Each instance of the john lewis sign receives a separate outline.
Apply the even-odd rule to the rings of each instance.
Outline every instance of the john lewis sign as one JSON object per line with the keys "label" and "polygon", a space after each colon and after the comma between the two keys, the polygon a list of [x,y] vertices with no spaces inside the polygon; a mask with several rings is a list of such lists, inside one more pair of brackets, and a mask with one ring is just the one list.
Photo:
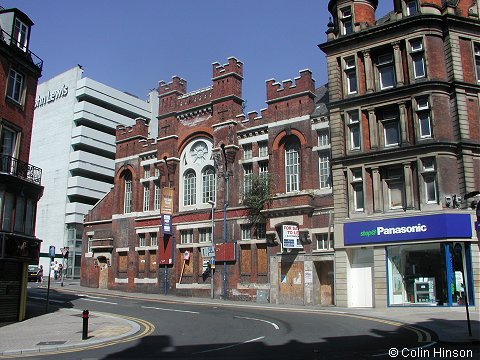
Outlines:
{"label": "john lewis sign", "polygon": [[368,221],[352,223],[348,223],[344,225],[344,245],[350,245],[407,241],[452,238],[472,238],[471,217],[467,214],[437,214],[439,215],[418,216],[375,221]]}

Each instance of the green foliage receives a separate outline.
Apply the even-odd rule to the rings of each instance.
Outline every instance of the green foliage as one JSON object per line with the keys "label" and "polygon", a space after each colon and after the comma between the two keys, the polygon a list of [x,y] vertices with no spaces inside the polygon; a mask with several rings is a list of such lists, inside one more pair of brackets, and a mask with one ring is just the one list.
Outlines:
{"label": "green foliage", "polygon": [[251,224],[256,224],[262,222],[263,218],[264,218],[261,212],[264,208],[270,206],[273,199],[273,197],[270,193],[270,189],[272,178],[270,174],[266,175],[256,175],[252,176],[252,184],[251,189],[244,194],[243,205],[247,207],[248,214],[249,220]]}

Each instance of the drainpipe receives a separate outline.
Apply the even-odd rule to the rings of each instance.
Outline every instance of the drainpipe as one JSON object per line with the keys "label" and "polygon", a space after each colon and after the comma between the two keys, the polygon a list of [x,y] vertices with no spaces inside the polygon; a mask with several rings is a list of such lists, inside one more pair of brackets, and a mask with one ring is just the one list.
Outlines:
{"label": "drainpipe", "polygon": [[[226,188],[224,194],[223,222],[223,236],[224,244],[226,244],[228,236],[227,217],[227,208],[229,205],[228,197],[229,193],[229,183],[228,166],[226,154],[225,150],[225,146],[223,143],[221,146],[224,158],[224,167],[225,165],[224,174],[225,184]],[[227,264],[224,260],[223,279],[223,299],[226,300],[227,298]]]}

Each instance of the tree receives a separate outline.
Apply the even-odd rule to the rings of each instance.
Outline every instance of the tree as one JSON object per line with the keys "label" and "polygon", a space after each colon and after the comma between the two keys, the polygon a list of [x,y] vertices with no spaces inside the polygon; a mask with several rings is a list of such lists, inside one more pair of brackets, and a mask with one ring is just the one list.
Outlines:
{"label": "tree", "polygon": [[254,226],[264,220],[264,217],[261,212],[264,208],[270,206],[272,201],[273,201],[273,197],[270,193],[270,188],[272,179],[270,174],[264,174],[260,175],[253,175],[251,181],[251,186],[249,190],[245,192],[243,201],[243,205],[247,207],[248,218],[250,223]]}

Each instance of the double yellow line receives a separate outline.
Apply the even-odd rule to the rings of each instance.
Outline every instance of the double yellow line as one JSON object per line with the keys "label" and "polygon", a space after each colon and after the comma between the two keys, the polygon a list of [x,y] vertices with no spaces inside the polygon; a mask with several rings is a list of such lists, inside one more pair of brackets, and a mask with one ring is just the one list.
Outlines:
{"label": "double yellow line", "polygon": [[53,355],[90,350],[115,345],[132,341],[136,340],[149,335],[153,333],[156,327],[151,323],[145,320],[137,318],[122,315],[98,312],[95,311],[95,314],[101,314],[125,319],[136,323],[143,327],[142,331],[127,337],[96,344],[88,345],[79,345],[78,347],[74,345],[68,348],[55,350],[42,352],[33,352],[11,355],[4,355],[0,356],[0,359],[6,359],[30,357],[38,356]]}

